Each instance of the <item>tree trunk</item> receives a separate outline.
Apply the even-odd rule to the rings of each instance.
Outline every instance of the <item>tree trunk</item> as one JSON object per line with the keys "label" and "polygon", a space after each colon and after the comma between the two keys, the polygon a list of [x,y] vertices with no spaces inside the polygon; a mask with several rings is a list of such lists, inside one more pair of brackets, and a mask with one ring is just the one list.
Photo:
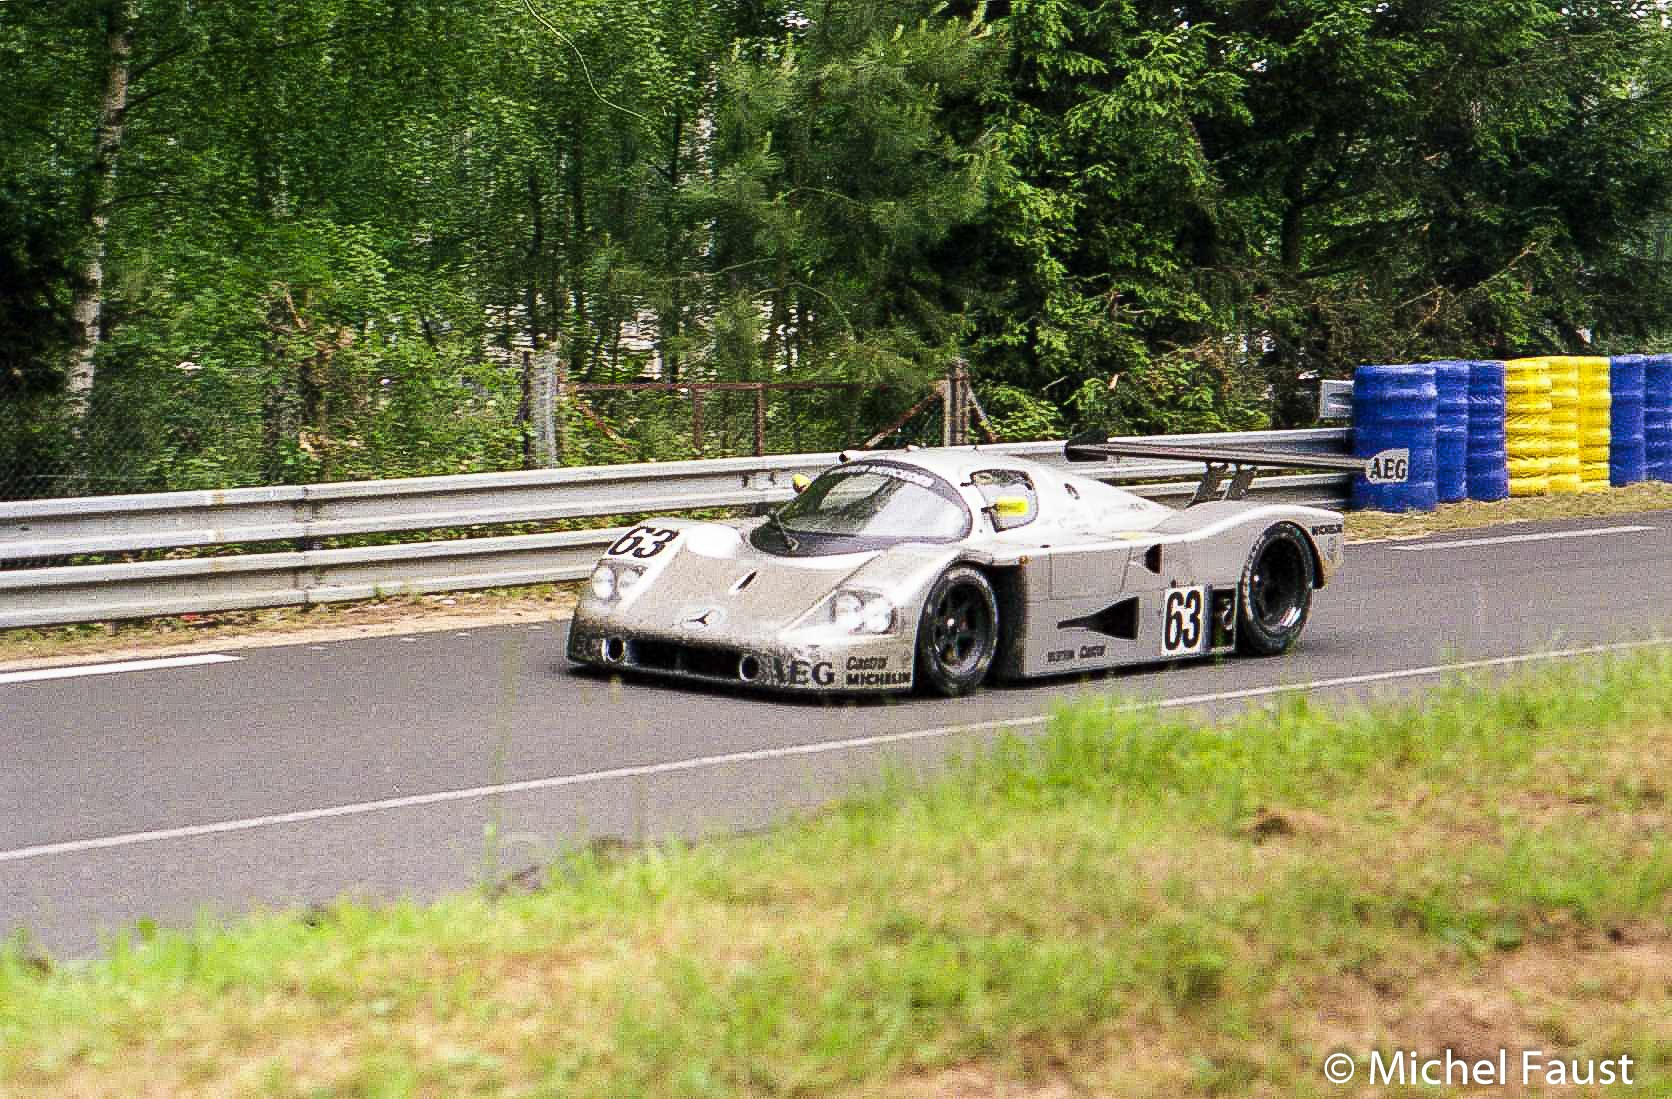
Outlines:
{"label": "tree trunk", "polygon": [[776,269],[777,287],[774,295],[768,330],[763,352],[763,362],[766,369],[766,377],[771,378],[775,374],[789,325],[789,310],[788,303],[790,267],[787,249],[781,243],[778,248]]}
{"label": "tree trunk", "polygon": [[1284,181],[1284,203],[1280,231],[1280,263],[1285,272],[1296,275],[1300,270],[1303,256],[1305,227],[1304,216],[1306,205],[1305,182],[1311,158],[1309,146],[1303,155],[1298,149]]}
{"label": "tree trunk", "polygon": [[807,306],[804,297],[798,293],[795,302],[795,320],[793,346],[794,359],[793,364],[796,369],[801,371],[805,366],[806,339],[809,323]]}
{"label": "tree trunk", "polygon": [[571,210],[571,228],[569,248],[572,305],[571,328],[567,338],[571,375],[584,380],[589,376],[586,354],[588,313],[585,289],[586,265],[589,259],[586,244],[588,231],[586,206],[582,127],[578,119],[573,128],[568,167],[568,181]]}
{"label": "tree trunk", "polygon": [[[527,177],[532,224],[528,253],[529,273],[526,288],[526,302],[532,354],[525,352],[523,362],[523,413],[532,418],[533,432],[524,431],[524,468],[549,467],[556,464],[555,445],[554,404],[552,398],[552,373],[554,366],[544,348],[557,345],[558,307],[555,301],[547,302],[553,316],[547,328],[553,339],[543,343],[539,308],[541,273],[546,251],[543,190],[537,170],[531,164]],[[530,434],[535,445],[534,451],[530,451]]]}
{"label": "tree trunk", "polygon": [[682,237],[678,192],[681,182],[683,127],[683,114],[676,110],[672,122],[672,147],[666,172],[668,196],[665,208],[665,259],[664,274],[669,280],[668,303],[658,322],[658,336],[662,379],[670,383],[676,382],[680,376],[679,345],[681,335],[683,302],[681,273]]}
{"label": "tree trunk", "polygon": [[543,211],[544,201],[538,173],[531,165],[526,175],[531,217],[531,233],[528,249],[528,277],[525,288],[525,306],[527,313],[531,349],[537,352],[542,348],[539,308],[539,274],[544,261],[545,239]]}
{"label": "tree trunk", "polygon": [[134,24],[137,18],[137,0],[111,0],[106,9],[106,82],[95,134],[94,159],[84,195],[82,215],[89,232],[88,255],[80,273],[73,304],[73,316],[79,339],[68,369],[68,389],[75,414],[84,414],[94,385],[96,356],[102,334],[104,295],[104,270],[109,207],[114,195],[116,165],[121,147],[127,105]]}

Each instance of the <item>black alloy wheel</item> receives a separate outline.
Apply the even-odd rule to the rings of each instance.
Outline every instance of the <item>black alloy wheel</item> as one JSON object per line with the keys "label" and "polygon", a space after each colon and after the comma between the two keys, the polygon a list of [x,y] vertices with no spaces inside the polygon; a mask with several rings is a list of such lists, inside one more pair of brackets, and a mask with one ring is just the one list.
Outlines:
{"label": "black alloy wheel", "polygon": [[970,566],[955,566],[942,575],[931,589],[918,627],[917,654],[917,682],[924,688],[949,697],[966,694],[978,687],[990,669],[997,649],[999,619],[996,596],[985,574]]}
{"label": "black alloy wheel", "polygon": [[1268,528],[1253,545],[1238,591],[1238,647],[1241,652],[1257,655],[1277,655],[1288,651],[1299,637],[1309,616],[1315,580],[1314,562],[1307,536],[1293,524],[1281,523]]}

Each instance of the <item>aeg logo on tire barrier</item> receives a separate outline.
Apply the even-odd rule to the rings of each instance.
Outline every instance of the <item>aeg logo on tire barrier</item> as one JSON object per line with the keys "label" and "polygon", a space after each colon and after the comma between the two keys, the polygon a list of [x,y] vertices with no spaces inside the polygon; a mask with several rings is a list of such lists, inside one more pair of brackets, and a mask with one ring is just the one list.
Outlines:
{"label": "aeg logo on tire barrier", "polygon": [[1410,452],[1408,448],[1382,450],[1368,460],[1365,476],[1369,484],[1393,484],[1406,482],[1409,475]]}

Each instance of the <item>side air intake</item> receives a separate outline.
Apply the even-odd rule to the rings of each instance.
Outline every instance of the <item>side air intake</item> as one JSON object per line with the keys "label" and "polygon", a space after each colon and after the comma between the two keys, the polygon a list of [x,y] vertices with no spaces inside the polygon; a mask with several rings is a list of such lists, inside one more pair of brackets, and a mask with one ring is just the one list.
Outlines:
{"label": "side air intake", "polygon": [[1139,597],[1130,596],[1091,615],[1062,621],[1058,625],[1059,629],[1085,629],[1110,637],[1131,641],[1137,639],[1139,618]]}

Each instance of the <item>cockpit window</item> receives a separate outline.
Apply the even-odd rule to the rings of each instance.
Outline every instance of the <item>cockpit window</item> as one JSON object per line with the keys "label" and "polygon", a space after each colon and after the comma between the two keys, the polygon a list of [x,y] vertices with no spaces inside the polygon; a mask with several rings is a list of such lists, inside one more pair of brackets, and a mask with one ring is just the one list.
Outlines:
{"label": "cockpit window", "polygon": [[[1022,471],[1007,469],[993,469],[976,472],[971,477],[971,482],[982,495],[995,530],[1001,531],[1018,527],[1033,521],[1038,515],[1038,496],[1030,477]],[[1019,503],[1025,503],[1025,507],[1017,508]]]}
{"label": "cockpit window", "polygon": [[880,547],[905,541],[946,542],[963,539],[970,530],[970,513],[955,490],[943,480],[918,468],[881,462],[862,462],[840,466],[821,475],[755,533],[755,545],[773,552],[807,555],[846,552]]}

